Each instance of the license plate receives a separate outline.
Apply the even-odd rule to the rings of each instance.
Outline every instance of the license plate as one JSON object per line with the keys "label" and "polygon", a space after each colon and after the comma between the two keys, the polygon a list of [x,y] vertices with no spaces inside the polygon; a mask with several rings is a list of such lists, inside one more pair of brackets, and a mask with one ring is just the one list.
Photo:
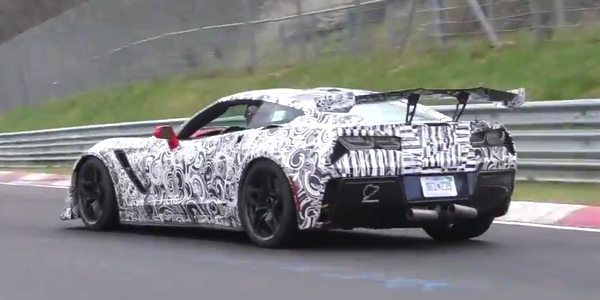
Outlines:
{"label": "license plate", "polygon": [[457,192],[455,182],[453,176],[433,176],[429,177],[421,177],[420,180],[423,193],[424,197],[428,198],[435,197],[453,197],[457,196]]}

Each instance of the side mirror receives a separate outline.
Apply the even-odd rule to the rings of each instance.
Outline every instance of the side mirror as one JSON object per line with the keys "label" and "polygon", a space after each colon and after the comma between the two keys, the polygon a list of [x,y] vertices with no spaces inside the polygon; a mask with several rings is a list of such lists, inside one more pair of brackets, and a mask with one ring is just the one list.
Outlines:
{"label": "side mirror", "polygon": [[160,126],[156,127],[153,134],[155,138],[159,139],[163,139],[167,140],[170,149],[172,150],[178,147],[179,145],[179,140],[172,127],[168,125],[163,125],[165,126]]}

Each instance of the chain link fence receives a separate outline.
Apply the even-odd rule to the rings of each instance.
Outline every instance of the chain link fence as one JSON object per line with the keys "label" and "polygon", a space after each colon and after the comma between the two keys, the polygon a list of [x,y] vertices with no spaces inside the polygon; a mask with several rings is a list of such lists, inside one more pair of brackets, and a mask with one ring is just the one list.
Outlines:
{"label": "chain link fence", "polygon": [[559,30],[579,30],[587,28],[600,32],[600,0],[176,0],[92,0],[42,24],[0,45],[0,112],[24,105],[33,105],[83,92],[103,89],[133,81],[196,72],[211,76],[227,70],[245,70],[251,72],[258,68],[287,65],[343,53],[363,55],[376,50],[391,50],[401,52],[407,49],[443,48],[458,42],[475,38],[487,41],[492,45],[503,44],[507,35],[517,32],[529,34],[539,42],[550,41]]}

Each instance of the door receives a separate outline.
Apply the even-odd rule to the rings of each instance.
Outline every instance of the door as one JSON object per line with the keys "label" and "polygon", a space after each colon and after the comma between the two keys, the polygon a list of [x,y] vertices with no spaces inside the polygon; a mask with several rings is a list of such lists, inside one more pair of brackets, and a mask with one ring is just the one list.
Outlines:
{"label": "door", "polygon": [[[148,165],[150,186],[144,204],[145,210],[155,222],[168,223],[200,224],[233,227],[238,225],[231,202],[235,199],[231,182],[234,175],[235,156],[239,151],[238,145],[242,142],[244,135],[250,129],[245,121],[245,117],[252,113],[252,107],[261,105],[258,101],[237,101],[229,103],[219,103],[207,109],[191,119],[181,130],[179,136],[180,140],[178,148],[170,149],[164,140],[158,140],[163,144],[152,148],[147,155],[150,161]],[[210,124],[216,119],[225,117],[239,121],[226,124]]]}

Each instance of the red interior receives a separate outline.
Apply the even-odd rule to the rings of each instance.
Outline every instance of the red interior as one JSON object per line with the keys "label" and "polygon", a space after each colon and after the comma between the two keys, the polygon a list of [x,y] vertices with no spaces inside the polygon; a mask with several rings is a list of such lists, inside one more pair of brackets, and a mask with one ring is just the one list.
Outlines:
{"label": "red interior", "polygon": [[225,128],[226,127],[212,127],[210,128],[204,128],[197,131],[189,138],[193,139],[197,139],[209,136],[217,135],[221,133]]}

